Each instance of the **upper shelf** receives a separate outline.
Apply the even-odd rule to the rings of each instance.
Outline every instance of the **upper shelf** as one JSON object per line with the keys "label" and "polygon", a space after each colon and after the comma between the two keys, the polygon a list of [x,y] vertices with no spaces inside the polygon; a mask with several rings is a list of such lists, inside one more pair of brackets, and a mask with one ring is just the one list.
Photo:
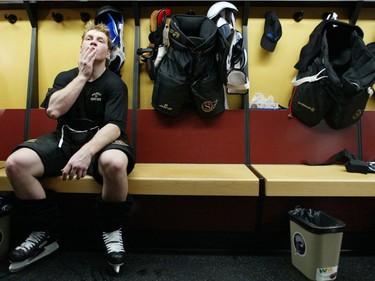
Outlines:
{"label": "upper shelf", "polygon": [[[113,2],[118,4],[119,1],[109,1],[87,0],[65,1],[32,0],[28,1],[14,0],[0,0],[0,6],[21,6],[26,3],[33,4],[38,4],[38,6],[48,6],[56,8],[58,7],[77,6],[96,6],[105,4],[107,5]],[[306,5],[314,5],[318,2],[319,5],[324,5],[339,4],[344,5],[350,3],[362,2],[365,3],[375,3],[375,0],[313,0],[315,1],[307,0],[270,0],[272,1],[264,0],[244,0],[242,1],[228,1],[237,4],[247,2],[251,5],[264,5],[275,4],[273,5],[284,4],[297,5],[301,4]],[[186,5],[186,0],[163,1],[137,0],[125,0],[120,2],[121,4],[140,3],[143,5],[150,5],[155,6],[159,2],[161,2],[176,5]],[[207,5],[207,3],[220,2],[219,1],[188,1],[189,5]]]}
{"label": "upper shelf", "polygon": [[[32,0],[28,1],[14,0],[0,0],[0,10],[15,10],[26,9],[29,15],[30,21],[33,27],[37,25],[37,19],[38,9],[77,8],[98,8],[105,5],[121,5],[121,7],[128,6],[133,8],[136,22],[139,21],[139,12],[142,7],[175,6],[186,6],[188,2],[189,6],[207,6],[219,1],[192,1],[186,2],[186,0],[163,1],[137,0],[113,1],[84,0],[68,1],[60,1]],[[360,11],[363,7],[375,7],[375,0],[298,0],[273,0],[269,1],[265,0],[244,0],[240,1],[229,1],[243,11],[243,19],[248,18],[248,12],[251,7],[272,6],[301,7],[340,7],[348,9],[350,22],[355,23],[358,18]]]}

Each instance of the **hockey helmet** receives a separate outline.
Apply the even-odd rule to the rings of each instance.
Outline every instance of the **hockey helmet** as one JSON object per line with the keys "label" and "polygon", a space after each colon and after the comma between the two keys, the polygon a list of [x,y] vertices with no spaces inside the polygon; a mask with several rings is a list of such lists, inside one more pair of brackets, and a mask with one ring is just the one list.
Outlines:
{"label": "hockey helmet", "polygon": [[108,5],[101,8],[99,8],[96,14],[95,19],[95,24],[102,23],[104,23],[108,28],[110,33],[112,46],[115,45],[119,45],[120,37],[119,28],[121,27],[118,25],[123,24],[123,20],[122,13],[121,11],[111,6]]}
{"label": "hockey helmet", "polygon": [[106,5],[98,9],[95,18],[95,24],[103,23],[108,27],[110,35],[111,45],[111,55],[109,65],[109,69],[119,74],[121,68],[124,63],[125,59],[125,49],[123,43],[123,31],[124,19],[122,13],[122,11],[110,5]]}

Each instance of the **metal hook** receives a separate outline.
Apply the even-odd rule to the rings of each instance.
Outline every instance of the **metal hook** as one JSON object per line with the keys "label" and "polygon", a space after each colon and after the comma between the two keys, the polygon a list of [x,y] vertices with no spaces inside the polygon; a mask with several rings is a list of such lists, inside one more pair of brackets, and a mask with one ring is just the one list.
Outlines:
{"label": "metal hook", "polygon": [[86,23],[87,22],[91,19],[91,17],[89,13],[85,12],[81,12],[80,15],[82,21]]}
{"label": "metal hook", "polygon": [[323,16],[321,16],[323,20],[328,20],[330,19],[337,20],[338,16],[334,11],[329,11],[331,12],[326,12],[321,15]]}
{"label": "metal hook", "polygon": [[62,22],[63,20],[63,15],[60,13],[54,13],[53,11],[52,15],[53,19],[58,23]]}
{"label": "metal hook", "polygon": [[302,10],[300,11],[298,11],[294,13],[293,18],[296,22],[299,22],[303,19],[304,15],[304,11]]}
{"label": "metal hook", "polygon": [[6,14],[5,13],[4,18],[8,20],[8,22],[12,24],[16,23],[18,19],[16,15],[12,14]]}

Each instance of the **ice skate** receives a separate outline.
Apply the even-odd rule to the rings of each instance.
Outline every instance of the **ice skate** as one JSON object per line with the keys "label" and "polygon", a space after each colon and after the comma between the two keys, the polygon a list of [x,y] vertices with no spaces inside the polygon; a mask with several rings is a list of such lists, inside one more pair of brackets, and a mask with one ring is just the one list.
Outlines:
{"label": "ice skate", "polygon": [[59,248],[59,246],[56,239],[52,239],[48,233],[41,231],[37,231],[31,233],[29,237],[19,246],[10,252],[9,259],[10,263],[9,270],[11,272],[15,272],[19,271],[41,259],[46,256],[52,253]]}
{"label": "ice skate", "polygon": [[106,257],[107,261],[113,268],[116,273],[119,273],[120,269],[120,268],[123,264],[125,259],[125,252],[123,244],[122,233],[122,228],[112,232],[103,232],[102,235],[104,243],[106,250]]}

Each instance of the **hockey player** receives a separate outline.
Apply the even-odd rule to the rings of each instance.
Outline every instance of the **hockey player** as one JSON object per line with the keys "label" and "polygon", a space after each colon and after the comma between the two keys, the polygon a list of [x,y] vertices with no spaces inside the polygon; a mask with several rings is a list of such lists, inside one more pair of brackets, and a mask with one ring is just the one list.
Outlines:
{"label": "hockey player", "polygon": [[6,173],[16,195],[16,207],[20,212],[20,223],[30,234],[23,243],[10,252],[9,258],[11,263],[9,269],[12,272],[18,271],[58,249],[57,234],[58,211],[56,195],[53,191],[44,189],[39,180],[45,177],[62,175],[63,180],[81,179],[88,174],[93,176],[103,187],[101,195],[97,199],[96,206],[108,263],[110,263],[117,273],[124,262],[124,249],[122,233],[124,220],[129,212],[131,205],[127,199],[128,185],[127,175],[131,172],[135,164],[133,148],[128,144],[126,132],[128,97],[127,87],[120,77],[106,67],[110,54],[110,41],[108,28],[103,24],[94,24],[89,22],[82,37],[81,49],[78,61],[78,67],[58,74],[52,86],[48,91],[42,105],[50,118],[57,119],[57,127],[55,131],[19,145],[6,161]]}

